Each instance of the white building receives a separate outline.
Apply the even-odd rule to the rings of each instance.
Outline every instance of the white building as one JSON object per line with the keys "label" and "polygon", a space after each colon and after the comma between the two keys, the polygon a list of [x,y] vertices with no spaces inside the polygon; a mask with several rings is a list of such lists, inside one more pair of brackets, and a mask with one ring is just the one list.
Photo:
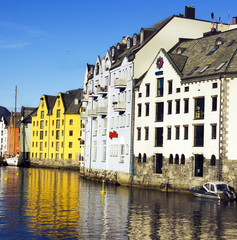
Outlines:
{"label": "white building", "polygon": [[7,118],[9,117],[2,117],[0,120],[0,157],[4,157],[5,153],[6,155],[7,149],[7,127],[8,123]]}
{"label": "white building", "polygon": [[186,189],[191,186],[196,185],[208,180],[224,180],[237,187],[237,179],[235,173],[237,169],[237,155],[235,150],[237,129],[235,124],[237,120],[236,100],[237,82],[237,64],[236,50],[237,44],[235,40],[237,36],[237,30],[232,30],[194,40],[182,41],[167,53],[164,49],[160,50],[154,59],[145,77],[136,83],[135,112],[135,136],[134,153],[136,157],[135,166],[135,177],[148,180],[161,184],[168,184],[177,188]]}
{"label": "white building", "polygon": [[[84,83],[84,102],[81,116],[83,120],[82,138],[82,155],[84,151],[84,158],[82,164],[88,170],[96,172],[98,170],[110,170],[125,173],[129,176],[133,174],[133,156],[134,156],[133,146],[137,146],[134,142],[137,136],[134,139],[133,132],[138,130],[133,128],[134,119],[138,115],[134,115],[135,108],[134,101],[134,83],[142,80],[146,74],[159,49],[164,47],[168,52],[180,38],[193,38],[202,37],[204,32],[210,32],[214,25],[212,22],[199,20],[195,19],[195,9],[187,6],[185,16],[186,17],[174,15],[155,25],[150,28],[141,28],[140,34],[134,34],[133,37],[124,37],[120,43],[110,48],[106,55],[102,60],[98,57],[95,65],[87,65]],[[219,24],[218,30],[226,30],[237,26],[224,24]],[[146,111],[150,111],[153,115],[155,109],[147,104]],[[105,92],[98,91],[101,86],[107,87]],[[146,91],[151,91],[151,88],[146,87]],[[153,151],[150,145],[148,151]],[[149,132],[146,126],[146,135]],[[143,123],[149,126],[148,122]],[[161,156],[157,154],[157,159]],[[135,152],[136,157],[138,152]],[[162,107],[161,105],[156,107]]]}

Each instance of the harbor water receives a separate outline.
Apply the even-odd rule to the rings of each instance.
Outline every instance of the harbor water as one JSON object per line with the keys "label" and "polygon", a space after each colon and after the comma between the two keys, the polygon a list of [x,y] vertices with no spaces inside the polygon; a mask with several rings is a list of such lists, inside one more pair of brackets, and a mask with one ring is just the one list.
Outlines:
{"label": "harbor water", "polygon": [[162,239],[166,240],[173,239],[237,239],[237,202],[222,202],[215,200],[200,199],[188,194],[158,192],[160,191],[109,185],[105,183],[104,188],[105,192],[102,191],[102,183],[85,180],[79,177],[78,172],[63,170],[8,167],[0,167],[0,239],[125,239]]}

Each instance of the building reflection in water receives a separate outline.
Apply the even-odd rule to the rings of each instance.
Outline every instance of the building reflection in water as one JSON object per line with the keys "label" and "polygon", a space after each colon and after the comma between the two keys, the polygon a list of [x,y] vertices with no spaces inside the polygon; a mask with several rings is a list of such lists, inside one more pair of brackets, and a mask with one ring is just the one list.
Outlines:
{"label": "building reflection in water", "polygon": [[23,236],[27,239],[53,239],[57,238],[66,239],[178,239],[237,239],[237,207],[236,202],[220,202],[213,200],[199,199],[186,194],[160,192],[153,190],[146,190],[105,184],[105,194],[101,194],[102,187],[101,183],[80,179],[77,171],[66,171],[51,169],[23,169],[3,167],[0,170],[0,239],[6,239],[10,236],[14,239],[19,239],[19,236]]}
{"label": "building reflection in water", "polygon": [[59,236],[70,237],[77,235],[77,227],[79,216],[78,208],[79,180],[78,174],[74,172],[60,171],[41,169],[29,169],[29,194],[28,199],[29,204],[27,208],[27,215],[31,216],[30,227],[33,231],[37,231],[39,235]]}

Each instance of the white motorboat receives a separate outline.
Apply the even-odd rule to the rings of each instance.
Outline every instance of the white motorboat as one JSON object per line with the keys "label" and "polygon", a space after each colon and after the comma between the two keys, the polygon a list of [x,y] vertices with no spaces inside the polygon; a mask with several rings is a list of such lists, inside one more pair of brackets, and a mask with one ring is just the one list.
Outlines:
{"label": "white motorboat", "polygon": [[6,161],[8,166],[17,166],[18,164],[18,155],[17,155],[14,157],[7,158],[5,159]]}
{"label": "white motorboat", "polygon": [[236,199],[236,194],[234,188],[228,185],[227,183],[219,181],[215,181],[213,182],[209,182],[205,183],[202,187],[190,189],[190,190],[194,196],[221,200],[221,199],[228,200],[232,200]]}

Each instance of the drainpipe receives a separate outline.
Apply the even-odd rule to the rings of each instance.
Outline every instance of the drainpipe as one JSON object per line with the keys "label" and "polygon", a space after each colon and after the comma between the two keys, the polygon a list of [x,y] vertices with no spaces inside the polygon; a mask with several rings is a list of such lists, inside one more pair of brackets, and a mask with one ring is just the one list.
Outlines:
{"label": "drainpipe", "polygon": [[221,171],[222,171],[221,167],[222,169],[221,162],[222,162],[221,147],[221,119],[222,107],[221,109],[222,96],[221,91],[222,93],[222,73],[221,73],[219,78],[220,84],[220,92],[219,96],[220,94],[219,101],[219,140],[218,149],[219,155],[218,172],[218,180],[220,181],[222,180],[222,176]]}
{"label": "drainpipe", "polygon": [[[131,119],[130,118],[131,124],[131,131],[130,138],[131,136],[130,145],[130,169],[131,183],[132,185],[134,173],[134,123],[135,107],[135,98],[134,83],[134,79],[132,76],[132,87],[131,94],[132,92],[131,109],[131,115],[130,113]],[[134,72],[134,67],[133,70]],[[134,77],[134,74],[133,75]]]}

